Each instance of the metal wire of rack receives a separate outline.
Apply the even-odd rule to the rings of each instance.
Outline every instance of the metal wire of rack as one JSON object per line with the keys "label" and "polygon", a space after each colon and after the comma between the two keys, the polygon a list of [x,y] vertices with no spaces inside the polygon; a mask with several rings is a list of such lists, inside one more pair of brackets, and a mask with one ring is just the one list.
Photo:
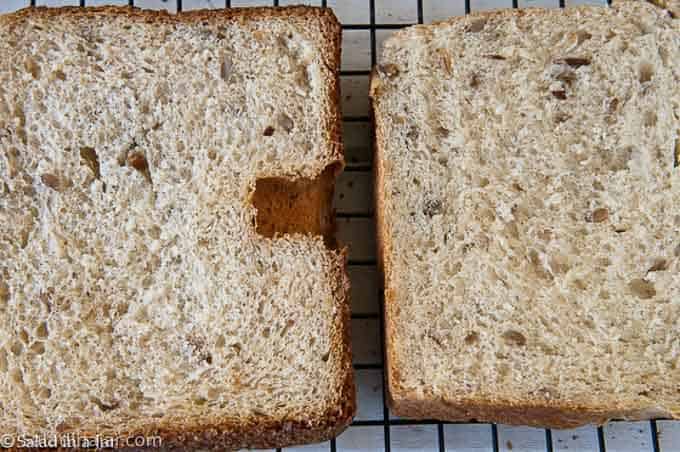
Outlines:
{"label": "metal wire of rack", "polygon": [[[377,450],[381,448],[387,452],[399,450],[438,451],[482,451],[495,452],[515,450],[530,452],[566,450],[586,450],[580,442],[568,443],[569,437],[575,442],[578,434],[542,429],[542,442],[536,435],[537,429],[532,429],[534,434],[532,440],[513,445],[510,438],[521,437],[522,432],[504,436],[505,426],[493,424],[454,423],[431,420],[416,420],[397,418],[389,413],[384,383],[376,390],[379,394],[379,408],[371,419],[356,418],[348,430],[373,428],[372,433],[382,430],[382,435],[375,435],[365,448],[359,440],[342,441],[345,433],[323,444],[283,449],[287,451],[314,451]],[[608,424],[616,429],[617,424],[636,424],[609,435],[604,427],[597,428],[587,447],[587,451],[610,452],[621,451],[680,452],[680,422],[665,421],[668,432],[661,432],[656,420],[645,423],[633,423],[615,422]],[[368,2],[368,23],[342,23],[343,32],[368,32],[368,39],[370,67],[362,69],[341,69],[340,78],[355,77],[369,78],[370,68],[378,64],[378,34],[428,22],[425,17],[425,4],[442,3],[452,4],[451,0],[400,0],[404,2],[416,2],[415,21],[410,22],[386,23],[377,20],[376,3],[388,4],[393,0],[271,0],[263,1],[253,0],[252,4],[278,6],[300,3],[311,3],[326,7],[339,7],[345,2],[354,4],[358,1]],[[368,287],[377,302],[377,310],[367,312],[352,312],[352,321],[377,323],[377,337],[379,352],[371,362],[354,362],[355,375],[364,372],[378,373],[380,381],[385,381],[386,371],[382,358],[384,348],[383,325],[383,296],[374,280]],[[373,212],[364,199],[360,208],[338,209],[339,235],[350,238],[343,241],[353,247],[353,237],[364,242],[359,248],[370,248],[375,244],[369,236],[372,230]],[[359,125],[368,130],[368,136],[363,145],[364,158],[349,159],[345,172],[350,189],[358,176],[370,179],[373,132],[368,110],[358,114],[350,113],[343,116],[344,125]],[[118,4],[145,7],[152,1],[155,7],[165,8],[178,12],[183,11],[186,5],[205,4],[211,7],[230,8],[251,0],[114,0]],[[365,272],[373,279],[377,276],[375,255],[368,252],[349,253],[350,278]],[[394,430],[404,428],[427,428],[436,436],[428,440],[427,444],[408,440],[409,435],[399,434],[408,441],[395,441]],[[59,5],[60,0],[0,0],[0,13],[22,6]],[[465,443],[458,443],[447,440],[447,428],[456,426],[472,426],[479,427],[461,437]],[[462,14],[468,14],[475,10],[472,1],[491,2],[495,0],[455,0]],[[82,7],[105,3],[106,0],[65,0],[70,4],[77,4]],[[533,0],[505,0],[514,8],[530,6]],[[362,186],[356,196],[370,197],[365,184],[356,184]],[[343,235],[343,219],[348,223],[361,223],[361,227],[348,227]],[[565,0],[554,0],[556,7],[565,8]],[[595,2],[599,0],[570,0],[576,3]],[[359,383],[359,403],[361,412],[361,383]],[[600,0],[601,4],[611,4],[611,0]],[[3,9],[2,3],[6,1],[11,3]],[[343,201],[346,206],[353,201]],[[356,233],[364,230],[363,236]],[[345,196],[340,192],[340,200]]]}

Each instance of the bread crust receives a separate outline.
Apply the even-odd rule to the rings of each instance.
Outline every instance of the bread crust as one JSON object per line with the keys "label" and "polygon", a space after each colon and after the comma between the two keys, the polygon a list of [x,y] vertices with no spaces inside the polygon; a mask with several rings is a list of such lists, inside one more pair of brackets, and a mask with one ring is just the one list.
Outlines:
{"label": "bread crust", "polygon": [[562,429],[573,428],[588,424],[602,425],[612,419],[641,420],[653,418],[669,418],[671,414],[662,409],[637,409],[621,406],[602,406],[594,404],[589,405],[577,403],[551,403],[536,400],[532,401],[483,398],[467,398],[453,399],[431,396],[431,398],[426,398],[401,387],[390,386],[388,403],[393,412],[400,416],[416,419],[437,419],[456,422],[477,421]]}
{"label": "bread crust", "polygon": [[[125,448],[126,439],[161,436],[163,449],[192,451],[198,448],[212,450],[232,450],[244,448],[274,448],[328,440],[343,431],[350,423],[356,411],[356,399],[351,355],[349,285],[346,268],[347,262],[347,249],[333,250],[326,251],[332,263],[331,276],[336,314],[331,341],[331,358],[336,364],[333,377],[337,382],[332,399],[325,406],[302,411],[290,416],[280,418],[264,415],[238,416],[220,418],[171,420],[148,419],[140,420],[131,431],[120,431],[116,436],[118,448],[136,450],[140,448]],[[283,19],[296,22],[306,38],[318,43],[322,55],[324,83],[328,88],[320,119],[326,132],[325,143],[328,147],[327,161],[320,162],[317,176],[330,167],[333,173],[328,182],[332,191],[334,179],[344,166],[344,156],[341,137],[340,93],[339,78],[341,43],[341,26],[331,9],[303,6],[276,8],[264,7],[200,10],[171,14],[165,11],[153,11],[130,7],[103,6],[86,8],[74,7],[49,8],[45,7],[26,8],[0,17],[10,28],[21,27],[23,21],[34,17],[53,18],[65,16],[88,18],[96,17],[105,18],[124,17],[130,21],[165,24],[207,22],[214,24],[240,23],[268,19]],[[69,431],[83,438],[96,436],[98,431]],[[295,180],[300,175],[290,175],[285,177]]]}
{"label": "bread crust", "polygon": [[[455,422],[478,421],[553,428],[572,428],[588,424],[602,425],[612,419],[640,420],[654,418],[680,418],[680,413],[667,407],[620,404],[616,406],[585,402],[506,399],[495,397],[440,396],[434,394],[426,387],[414,389],[406,385],[400,373],[399,337],[401,333],[396,321],[400,311],[396,295],[400,289],[390,258],[393,245],[390,219],[392,215],[389,199],[390,194],[385,192],[385,182],[390,172],[390,162],[384,157],[387,144],[386,132],[389,118],[381,109],[380,103],[383,87],[377,67],[371,72],[370,89],[372,118],[374,125],[374,196],[377,238],[378,268],[382,276],[382,287],[384,292],[385,364],[388,404],[394,414],[413,419],[435,419]],[[547,10],[535,8],[523,9],[507,9],[473,13],[465,16],[456,17],[426,25],[416,25],[395,33],[389,40],[408,39],[408,30],[416,28],[426,34],[441,24],[449,24],[481,17],[499,20],[510,17],[525,16],[540,17]],[[673,10],[674,0],[650,0],[652,4],[669,9],[672,17],[677,17]],[[566,14],[580,14],[592,7],[584,6],[562,10]]]}

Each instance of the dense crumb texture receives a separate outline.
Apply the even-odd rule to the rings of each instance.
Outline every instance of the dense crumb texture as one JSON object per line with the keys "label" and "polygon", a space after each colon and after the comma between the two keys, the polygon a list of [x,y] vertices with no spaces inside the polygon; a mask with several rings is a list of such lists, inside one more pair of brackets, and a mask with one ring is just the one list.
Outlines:
{"label": "dense crumb texture", "polygon": [[385,278],[389,389],[394,409],[401,415],[459,420],[471,418],[553,426],[570,426],[612,418],[680,417],[680,170],[674,157],[680,128],[680,36],[677,23],[664,11],[644,2],[616,2],[612,8],[506,11],[467,16],[431,26],[418,26],[401,31],[385,43],[382,62],[371,81],[377,128],[377,215]]}
{"label": "dense crumb texture", "polygon": [[321,236],[303,228],[289,234],[257,232],[258,213],[252,201],[260,180],[304,181],[321,194],[305,193],[321,218],[328,218],[327,195],[334,181],[327,169],[343,165],[338,133],[337,79],[340,27],[329,10],[302,7],[189,13],[173,16],[124,8],[66,9],[29,9],[0,19],[0,227],[0,432],[11,434],[96,433],[123,437],[141,433],[162,434],[166,446],[191,443],[217,447],[274,446],[325,439],[349,423],[355,407],[348,339],[348,310],[344,252],[328,250]]}

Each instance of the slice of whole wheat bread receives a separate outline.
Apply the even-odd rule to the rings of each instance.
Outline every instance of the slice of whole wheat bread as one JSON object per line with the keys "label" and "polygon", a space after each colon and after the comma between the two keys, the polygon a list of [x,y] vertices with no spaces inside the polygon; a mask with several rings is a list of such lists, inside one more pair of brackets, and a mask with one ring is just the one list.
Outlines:
{"label": "slice of whole wheat bread", "polygon": [[385,287],[386,347],[390,404],[397,415],[455,420],[470,419],[566,428],[616,418],[680,417],[680,168],[674,158],[680,126],[680,26],[667,12],[646,2],[615,2],[611,8],[582,7],[559,10],[509,10],[471,15],[428,26],[417,26],[400,31],[386,41],[371,87],[376,126],[376,209]]}
{"label": "slice of whole wheat bread", "polygon": [[206,448],[277,447],[327,439],[345,428],[355,412],[355,400],[349,341],[349,313],[344,251],[334,249],[331,201],[334,179],[343,162],[339,128],[338,81],[341,30],[329,9],[303,7],[238,9],[172,15],[129,8],[31,8],[0,17],[0,237],[0,431],[13,437],[91,435],[115,439],[120,447],[135,436],[160,436],[164,447]]}

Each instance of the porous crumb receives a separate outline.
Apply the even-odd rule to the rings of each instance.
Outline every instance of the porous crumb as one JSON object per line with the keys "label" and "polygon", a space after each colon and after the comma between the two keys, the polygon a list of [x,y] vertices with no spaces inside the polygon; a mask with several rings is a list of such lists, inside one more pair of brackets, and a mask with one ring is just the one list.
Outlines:
{"label": "porous crumb", "polygon": [[[163,432],[164,448],[171,438],[198,443],[207,425],[224,425],[229,434],[208,446],[227,450],[281,445],[319,438],[349,423],[354,408],[347,334],[346,275],[343,251],[327,248],[323,236],[307,229],[266,238],[257,232],[253,193],[259,179],[315,180],[342,160],[334,92],[340,26],[328,11],[303,9],[221,13],[196,21],[197,15],[162,15],[126,9],[27,9],[0,19],[0,146],[0,327],[4,345],[0,347],[0,433],[50,438],[56,433],[91,434],[114,438],[125,432]],[[302,195],[323,201],[334,180],[332,176]],[[274,424],[283,418],[292,426],[239,432],[240,424]],[[331,217],[329,202],[309,206],[309,217]],[[280,36],[287,36],[286,48],[279,46]]]}
{"label": "porous crumb", "polygon": [[[376,186],[385,278],[390,396],[395,414],[462,421],[472,419],[564,427],[603,421],[605,417],[680,417],[678,348],[680,295],[680,173],[674,168],[680,101],[680,31],[664,11],[646,2],[621,1],[608,8],[590,7],[470,15],[430,26],[402,29],[386,40],[380,60],[383,68],[397,67],[409,70],[376,72],[371,90],[376,124]],[[561,416],[558,408],[578,405],[583,415]],[[544,406],[547,397],[551,403],[537,415],[528,406]],[[450,75],[442,55],[453,55]]]}

